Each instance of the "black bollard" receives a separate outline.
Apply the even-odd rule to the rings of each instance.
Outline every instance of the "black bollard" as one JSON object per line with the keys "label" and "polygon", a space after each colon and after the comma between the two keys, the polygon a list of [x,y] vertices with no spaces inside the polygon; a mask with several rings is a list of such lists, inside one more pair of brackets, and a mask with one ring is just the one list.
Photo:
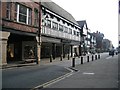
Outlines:
{"label": "black bollard", "polygon": [[52,55],[50,55],[50,62],[52,62]]}
{"label": "black bollard", "polygon": [[89,62],[89,56],[87,56],[87,62]]}
{"label": "black bollard", "polygon": [[68,53],[68,55],[68,61],[70,58]]}
{"label": "black bollard", "polygon": [[61,55],[60,60],[61,62],[63,58],[63,55]]}
{"label": "black bollard", "polygon": [[100,53],[98,56],[98,59],[100,59]]}
{"label": "black bollard", "polygon": [[75,56],[72,60],[72,67],[75,67]]}
{"label": "black bollard", "polygon": [[83,64],[83,57],[81,57],[81,64]]}
{"label": "black bollard", "polygon": [[97,55],[95,55],[95,59],[97,60]]}
{"label": "black bollard", "polygon": [[94,56],[92,54],[92,62],[94,60]]}

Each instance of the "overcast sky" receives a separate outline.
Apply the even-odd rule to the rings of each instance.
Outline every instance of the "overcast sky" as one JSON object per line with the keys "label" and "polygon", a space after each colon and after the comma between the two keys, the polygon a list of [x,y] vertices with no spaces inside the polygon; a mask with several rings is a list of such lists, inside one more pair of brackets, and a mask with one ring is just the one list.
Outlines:
{"label": "overcast sky", "polygon": [[105,36],[104,38],[111,40],[114,46],[117,47],[118,45],[118,0],[51,0],[54,2],[70,13],[77,21],[82,20],[86,20],[87,22],[88,28],[92,31],[90,32],[94,32],[98,31],[104,34]]}

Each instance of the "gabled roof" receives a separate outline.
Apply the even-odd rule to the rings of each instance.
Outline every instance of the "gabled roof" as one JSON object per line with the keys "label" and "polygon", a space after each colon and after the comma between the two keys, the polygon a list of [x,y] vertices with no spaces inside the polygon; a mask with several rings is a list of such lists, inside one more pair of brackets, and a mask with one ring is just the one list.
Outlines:
{"label": "gabled roof", "polygon": [[86,29],[88,29],[87,25],[86,20],[81,20],[83,21],[77,21],[77,22],[82,29],[83,29],[84,25],[86,25]]}
{"label": "gabled roof", "polygon": [[51,1],[52,2],[41,2],[41,6],[42,5],[53,12],[68,20],[73,23],[79,26],[77,22],[71,14],[65,10],[55,3]]}

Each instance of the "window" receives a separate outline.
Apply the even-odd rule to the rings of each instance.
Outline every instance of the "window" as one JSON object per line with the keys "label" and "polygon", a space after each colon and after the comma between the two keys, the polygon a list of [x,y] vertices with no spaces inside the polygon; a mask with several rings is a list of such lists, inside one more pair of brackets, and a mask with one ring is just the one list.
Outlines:
{"label": "window", "polygon": [[64,32],[67,33],[68,33],[68,28],[66,27],[64,27]]}
{"label": "window", "polygon": [[55,22],[52,23],[52,28],[58,30],[58,24]]}
{"label": "window", "polygon": [[59,23],[59,31],[63,31],[63,25],[60,25]]}
{"label": "window", "polygon": [[74,29],[74,35],[76,35],[76,31]]}
{"label": "window", "polygon": [[31,25],[32,23],[32,10],[31,9],[24,6],[20,4],[17,4],[16,2],[15,9],[15,20],[18,22],[20,22]]}
{"label": "window", "polygon": [[6,18],[9,19],[11,18],[11,14],[10,16],[11,12],[11,2],[7,2],[6,5]]}
{"label": "window", "polygon": [[81,35],[79,34],[81,33],[77,32],[77,36]]}
{"label": "window", "polygon": [[47,27],[51,28],[51,20],[47,20]]}
{"label": "window", "polygon": [[36,9],[34,9],[34,25],[37,26],[38,26],[39,22],[37,21],[39,20],[38,15],[38,10]]}
{"label": "window", "polygon": [[88,37],[90,40],[90,35],[88,33]]}
{"label": "window", "polygon": [[69,34],[72,34],[72,29],[69,28]]}

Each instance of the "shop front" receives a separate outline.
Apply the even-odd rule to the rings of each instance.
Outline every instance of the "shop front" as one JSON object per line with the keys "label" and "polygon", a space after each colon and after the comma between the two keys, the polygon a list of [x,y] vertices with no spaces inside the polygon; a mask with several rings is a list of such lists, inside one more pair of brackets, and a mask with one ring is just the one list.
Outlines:
{"label": "shop front", "polygon": [[37,52],[36,45],[36,40],[34,36],[30,36],[24,35],[14,34],[12,32],[8,38],[7,45],[7,63],[13,63],[18,62],[16,63],[20,62],[31,61],[36,60],[36,53],[37,55],[36,50]]}

